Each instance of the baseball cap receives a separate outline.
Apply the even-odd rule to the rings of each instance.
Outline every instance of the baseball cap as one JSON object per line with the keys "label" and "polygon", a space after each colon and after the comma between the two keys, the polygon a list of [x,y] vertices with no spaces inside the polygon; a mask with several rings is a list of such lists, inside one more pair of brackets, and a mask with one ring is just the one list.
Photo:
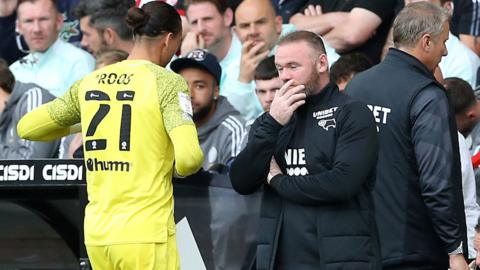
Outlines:
{"label": "baseball cap", "polygon": [[195,49],[187,54],[186,56],[179,58],[175,60],[170,64],[170,68],[177,73],[185,68],[196,67],[204,70],[211,74],[214,77],[218,84],[220,84],[221,72],[222,72],[221,67],[218,62],[216,57],[212,54],[207,52],[206,50],[200,49]]}

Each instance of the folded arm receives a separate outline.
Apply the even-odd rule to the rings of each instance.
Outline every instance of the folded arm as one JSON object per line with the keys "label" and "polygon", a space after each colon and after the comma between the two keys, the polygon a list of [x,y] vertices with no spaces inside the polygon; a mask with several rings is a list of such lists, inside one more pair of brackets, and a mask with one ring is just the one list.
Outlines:
{"label": "folded arm", "polygon": [[370,175],[374,173],[378,154],[378,144],[375,123],[371,112],[366,105],[358,103],[353,103],[348,109],[344,109],[337,118],[337,127],[338,137],[333,162],[333,167],[329,170],[305,176],[290,176],[279,174],[272,178],[270,184],[279,194],[283,198],[299,204],[310,205],[315,205],[319,203],[341,201],[347,200],[359,193],[362,188],[366,185]]}

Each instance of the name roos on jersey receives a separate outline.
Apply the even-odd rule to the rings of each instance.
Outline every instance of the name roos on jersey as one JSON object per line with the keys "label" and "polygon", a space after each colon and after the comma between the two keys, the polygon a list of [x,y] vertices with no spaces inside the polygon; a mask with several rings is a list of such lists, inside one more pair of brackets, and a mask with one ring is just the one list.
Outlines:
{"label": "name roos on jersey", "polygon": [[98,84],[121,84],[126,85],[130,83],[131,79],[134,74],[121,74],[119,75],[115,73],[101,73],[96,76],[97,81],[98,79]]}

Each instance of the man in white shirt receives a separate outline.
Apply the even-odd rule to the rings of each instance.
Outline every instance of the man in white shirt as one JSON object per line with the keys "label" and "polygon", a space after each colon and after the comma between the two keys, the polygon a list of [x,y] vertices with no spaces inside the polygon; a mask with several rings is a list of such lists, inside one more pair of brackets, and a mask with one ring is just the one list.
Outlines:
{"label": "man in white shirt", "polygon": [[73,83],[94,69],[94,58],[88,53],[74,46],[59,39],[58,35],[63,23],[63,16],[60,14],[55,0],[19,0],[17,11],[17,28],[24,37],[26,42],[29,47],[30,53],[26,56],[13,63],[10,68],[17,80],[26,83],[34,83],[48,90],[55,96],[60,96],[64,94]]}
{"label": "man in white shirt", "polygon": [[[187,19],[190,25],[190,30],[186,35],[182,43],[181,52],[183,55],[195,49],[206,49],[211,53],[216,56],[222,69],[225,70],[231,63],[240,58],[241,49],[241,45],[239,40],[235,33],[231,30],[231,26],[233,19],[233,12],[226,0],[187,0],[185,3]],[[221,77],[224,78],[224,73]]]}

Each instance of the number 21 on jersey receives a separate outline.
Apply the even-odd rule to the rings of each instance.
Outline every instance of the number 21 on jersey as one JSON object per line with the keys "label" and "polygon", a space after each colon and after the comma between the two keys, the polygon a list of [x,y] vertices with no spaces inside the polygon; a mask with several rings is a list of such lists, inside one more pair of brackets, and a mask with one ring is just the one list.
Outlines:
{"label": "number 21 on jersey", "polygon": [[[110,111],[111,105],[104,101],[111,101],[110,96],[105,92],[98,90],[93,90],[85,92],[85,100],[88,102],[99,102],[99,107],[89,124],[86,134],[85,149],[88,151],[105,150],[107,147],[108,138],[90,139],[88,138],[94,136],[99,125],[105,118]],[[130,102],[134,100],[135,92],[130,90],[116,91],[116,100],[121,101],[122,111],[121,109],[120,129],[118,150],[122,151],[130,151],[131,116],[132,112]]]}

